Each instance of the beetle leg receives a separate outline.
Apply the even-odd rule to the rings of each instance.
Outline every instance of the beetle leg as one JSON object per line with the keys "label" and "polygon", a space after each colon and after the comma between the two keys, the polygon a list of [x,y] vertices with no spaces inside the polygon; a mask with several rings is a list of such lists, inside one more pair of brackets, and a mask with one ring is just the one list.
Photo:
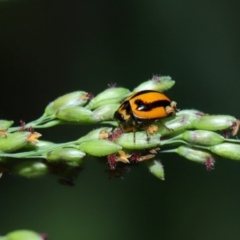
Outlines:
{"label": "beetle leg", "polygon": [[148,130],[145,130],[147,137],[146,141],[147,140],[148,143],[150,140],[150,136]]}
{"label": "beetle leg", "polygon": [[160,121],[158,122],[163,125],[168,131],[175,131],[171,128],[168,128],[165,124]]}

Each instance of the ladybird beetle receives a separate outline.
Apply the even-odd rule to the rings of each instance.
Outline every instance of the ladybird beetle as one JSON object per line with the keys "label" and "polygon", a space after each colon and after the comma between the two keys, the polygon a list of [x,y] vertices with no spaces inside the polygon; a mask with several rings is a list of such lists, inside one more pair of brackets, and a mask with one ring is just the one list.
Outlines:
{"label": "ladybird beetle", "polygon": [[176,102],[172,101],[165,95],[157,91],[151,90],[144,90],[135,93],[126,98],[114,114],[114,118],[118,123],[123,132],[129,132],[133,131],[146,129],[146,126],[162,118],[173,115],[177,112],[176,106]]}

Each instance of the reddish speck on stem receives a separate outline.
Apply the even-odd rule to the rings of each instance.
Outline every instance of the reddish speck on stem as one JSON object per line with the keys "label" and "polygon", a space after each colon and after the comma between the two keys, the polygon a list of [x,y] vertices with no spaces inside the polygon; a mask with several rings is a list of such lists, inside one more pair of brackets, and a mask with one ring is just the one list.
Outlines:
{"label": "reddish speck on stem", "polygon": [[21,132],[27,131],[31,133],[34,133],[34,129],[31,125],[29,128],[26,128],[26,123],[22,120],[20,120],[20,130],[18,131],[23,131]]}
{"label": "reddish speck on stem", "polygon": [[22,120],[20,120],[20,131],[25,131],[25,127],[26,123]]}
{"label": "reddish speck on stem", "polygon": [[206,166],[206,170],[208,170],[209,171],[214,169],[214,163],[215,163],[213,159],[210,157],[209,156],[206,160],[205,164]]}
{"label": "reddish speck on stem", "polygon": [[86,96],[87,99],[90,100],[94,98],[94,95],[91,93],[87,93]]}
{"label": "reddish speck on stem", "polygon": [[34,133],[34,129],[31,125],[28,129],[29,132]]}
{"label": "reddish speck on stem", "polygon": [[108,163],[109,165],[111,170],[114,170],[116,166],[116,158],[117,158],[115,154],[112,154],[107,156]]}
{"label": "reddish speck on stem", "polygon": [[130,161],[133,162],[138,162],[138,160],[140,156],[140,154],[138,153],[133,153],[131,156]]}
{"label": "reddish speck on stem", "polygon": [[224,138],[229,138],[230,137],[230,133],[229,130],[224,130],[223,129],[222,134]]}
{"label": "reddish speck on stem", "polygon": [[113,132],[111,132],[113,133],[109,135],[108,140],[110,141],[114,141],[124,132],[119,128],[117,129]]}
{"label": "reddish speck on stem", "polygon": [[161,77],[157,75],[153,75],[152,80],[154,81],[161,82]]}
{"label": "reddish speck on stem", "polygon": [[41,233],[40,235],[43,240],[47,240],[48,239],[48,235],[44,233]]}

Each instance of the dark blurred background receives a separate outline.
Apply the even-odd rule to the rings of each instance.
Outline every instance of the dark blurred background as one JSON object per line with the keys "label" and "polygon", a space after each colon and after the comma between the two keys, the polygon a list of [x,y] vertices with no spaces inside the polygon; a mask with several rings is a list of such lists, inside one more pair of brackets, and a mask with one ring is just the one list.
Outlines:
{"label": "dark blurred background", "polygon": [[[94,94],[106,89],[108,83],[114,83],[132,89],[140,83],[151,78],[153,74],[169,75],[176,80],[176,85],[167,93],[177,102],[180,109],[195,108],[211,114],[228,114],[240,118],[239,99],[240,81],[240,32],[239,1],[234,0],[204,1],[136,1],[6,1],[0,1],[0,119],[13,119],[17,125],[21,119],[27,122],[40,117],[46,105],[56,97],[75,90],[85,90]],[[25,228],[48,233],[51,239],[57,240],[100,239],[130,240],[158,239],[211,240],[240,239],[240,163],[220,158],[213,171],[207,172],[205,167],[188,161],[173,154],[159,155],[165,167],[166,181],[161,181],[152,176],[143,164],[124,176],[125,180],[115,179],[109,180],[104,171],[105,166],[100,164],[91,158],[87,158],[87,166],[76,182],[76,187],[63,186],[57,183],[57,178],[48,176],[37,179],[27,179],[5,174],[0,180],[0,211],[1,215],[0,234],[5,234],[13,230]],[[43,139],[59,142],[75,140],[88,131],[85,127],[60,126],[41,131]]]}

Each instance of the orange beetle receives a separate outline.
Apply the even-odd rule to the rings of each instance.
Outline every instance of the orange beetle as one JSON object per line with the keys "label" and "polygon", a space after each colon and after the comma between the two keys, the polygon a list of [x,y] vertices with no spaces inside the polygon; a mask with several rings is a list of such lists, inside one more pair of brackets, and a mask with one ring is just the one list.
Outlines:
{"label": "orange beetle", "polygon": [[152,123],[160,119],[173,115],[177,112],[176,106],[176,102],[172,101],[165,95],[157,91],[151,90],[144,90],[135,93],[125,99],[118,109],[114,114],[114,120],[118,121],[119,125],[123,132],[129,132],[139,130],[146,130],[146,126],[148,126]]}

